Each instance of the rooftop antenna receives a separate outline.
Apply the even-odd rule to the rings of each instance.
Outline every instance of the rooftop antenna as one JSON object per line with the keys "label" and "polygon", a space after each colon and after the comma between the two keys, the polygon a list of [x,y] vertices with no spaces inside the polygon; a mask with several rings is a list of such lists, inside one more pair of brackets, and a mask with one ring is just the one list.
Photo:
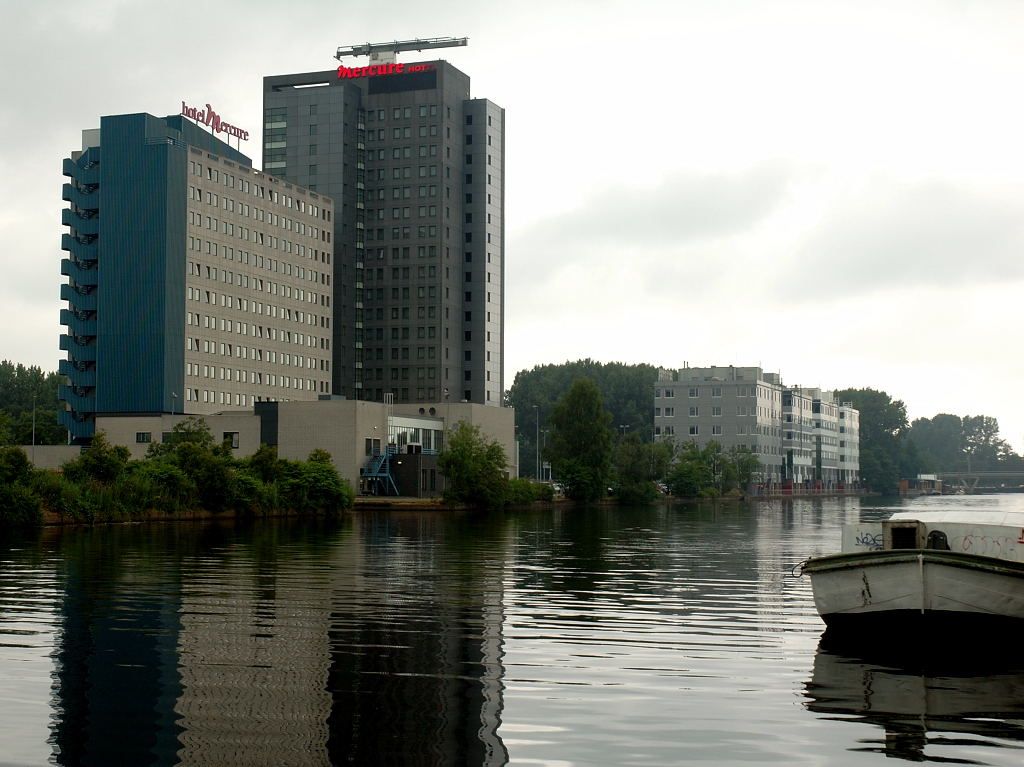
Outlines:
{"label": "rooftop antenna", "polygon": [[455,47],[463,47],[468,45],[468,38],[442,37],[428,38],[377,43],[365,43],[338,48],[335,57],[338,61],[347,56],[369,56],[372,63],[394,63],[397,57],[397,53],[405,51],[421,51],[431,49]]}

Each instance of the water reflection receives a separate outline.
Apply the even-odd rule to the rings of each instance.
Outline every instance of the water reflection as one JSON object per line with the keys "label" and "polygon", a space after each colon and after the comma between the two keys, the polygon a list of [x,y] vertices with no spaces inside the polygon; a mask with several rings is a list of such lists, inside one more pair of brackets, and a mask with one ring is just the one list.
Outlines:
{"label": "water reflection", "polygon": [[[177,524],[57,531],[20,543],[0,539],[0,764],[187,764],[571,764],[576,765],[761,764],[811,765],[857,763],[878,764],[890,758],[1021,764],[1021,664],[916,673],[909,664],[817,647],[823,626],[812,605],[809,581],[790,572],[805,557],[835,550],[841,522],[890,511],[845,501],[815,499],[744,505],[689,504],[638,509],[549,509],[483,516],[418,513],[361,513],[334,524],[267,521],[257,525]],[[926,703],[919,710],[890,700],[905,687]]]}
{"label": "water reflection", "polygon": [[993,748],[1021,749],[1024,741],[1024,662],[1008,653],[991,654],[982,647],[968,648],[941,646],[941,637],[930,653],[927,648],[911,647],[856,652],[827,638],[820,644],[814,660],[813,674],[805,689],[807,708],[830,719],[853,723],[868,723],[882,729],[879,735],[857,738],[846,749],[853,752],[876,752],[906,761],[969,764],[988,764],[974,757]]}
{"label": "water reflection", "polygon": [[[501,531],[471,522],[459,526],[435,517],[369,516],[352,519],[343,527],[276,525],[245,531],[211,526],[200,535],[182,526],[67,531],[54,537],[60,600],[54,640],[52,759],[58,765],[165,764],[323,765],[344,763],[503,764],[509,760],[498,733],[502,708]],[[491,556],[478,557],[480,537],[492,536]]]}

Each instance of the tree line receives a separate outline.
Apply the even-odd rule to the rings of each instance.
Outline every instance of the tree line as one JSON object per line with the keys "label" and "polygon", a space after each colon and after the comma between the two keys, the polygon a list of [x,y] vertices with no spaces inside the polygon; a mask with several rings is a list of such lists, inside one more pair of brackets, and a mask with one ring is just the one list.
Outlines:
{"label": "tree line", "polygon": [[[653,442],[653,388],[658,376],[656,366],[602,363],[587,359],[555,365],[543,365],[519,372],[506,395],[506,403],[516,408],[516,429],[520,447],[520,472],[525,476],[536,475],[536,434],[540,431],[541,454],[551,460],[555,479],[569,478],[571,483],[584,474],[579,468],[586,455],[596,453],[606,440],[615,445]],[[1024,461],[999,435],[998,420],[986,415],[962,416],[942,414],[909,422],[905,403],[884,391],[868,388],[836,390],[836,401],[849,402],[860,411],[860,468],[862,484],[880,493],[895,493],[901,478],[911,478],[920,473],[951,471],[992,471],[1024,468]],[[555,466],[555,456],[568,454],[564,425],[560,423],[556,408],[575,384],[584,377],[593,383],[607,417],[592,437],[577,444],[582,456]],[[614,452],[618,477],[640,476],[637,467],[643,465],[644,457],[627,459],[628,447],[609,449],[606,480],[612,476],[610,464]],[[570,413],[569,419],[596,418],[596,411]],[[654,474],[653,478],[668,483],[669,473]],[[680,460],[673,455],[667,464],[674,467]],[[705,460],[714,466],[716,459],[709,455]],[[684,454],[685,445],[678,446],[680,459]],[[649,457],[646,464],[653,467],[657,462]]]}
{"label": "tree line", "polygon": [[64,381],[57,372],[44,372],[40,367],[18,364],[4,359],[0,364],[0,445],[29,445],[33,443],[33,411],[35,415],[35,445],[63,444],[67,442],[67,431],[58,422],[60,407],[58,399],[58,387]]}

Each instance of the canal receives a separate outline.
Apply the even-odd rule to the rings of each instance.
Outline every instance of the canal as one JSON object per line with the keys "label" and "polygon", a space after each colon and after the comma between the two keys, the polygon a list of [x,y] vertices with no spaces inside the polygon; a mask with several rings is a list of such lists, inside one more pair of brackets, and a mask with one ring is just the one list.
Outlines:
{"label": "canal", "polygon": [[819,499],[724,505],[673,504],[646,508],[554,508],[485,515],[429,512],[359,512],[333,522],[183,523],[59,529],[0,540],[0,765],[332,765],[665,765],[686,764],[873,765],[897,760],[1006,765],[1024,762],[1024,661],[966,670],[952,647],[949,667],[917,669],[819,647],[823,625],[814,610],[809,582],[792,571],[806,556],[837,551],[843,522],[887,517],[896,507],[930,505],[1022,508],[1024,494],[882,502],[875,499]]}

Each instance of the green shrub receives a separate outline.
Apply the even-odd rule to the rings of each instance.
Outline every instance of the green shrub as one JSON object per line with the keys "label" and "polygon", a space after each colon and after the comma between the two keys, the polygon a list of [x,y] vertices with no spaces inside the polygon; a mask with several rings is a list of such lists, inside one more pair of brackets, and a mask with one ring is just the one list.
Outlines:
{"label": "green shrub", "polygon": [[31,489],[22,484],[0,484],[0,523],[13,526],[38,526],[43,522],[42,507],[39,498]]}
{"label": "green shrub", "polygon": [[615,488],[615,496],[618,503],[625,505],[637,505],[648,504],[654,501],[658,497],[658,492],[653,482],[649,481],[636,481],[619,484]]}
{"label": "green shrub", "polygon": [[36,470],[30,485],[45,509],[62,517],[77,521],[85,521],[86,517],[82,504],[81,491],[78,485],[72,482],[59,473],[47,470]]}
{"label": "green shrub", "polygon": [[172,513],[191,508],[195,505],[198,493],[196,483],[180,468],[167,460],[147,460],[133,463],[132,467],[133,475],[148,482],[152,490],[150,501],[152,507],[167,513]]}
{"label": "green shrub", "polygon": [[243,471],[235,471],[232,478],[233,485],[232,490],[232,506],[238,512],[252,516],[266,513],[274,510],[268,503],[268,495],[265,484],[254,476]]}
{"label": "green shrub", "polygon": [[32,472],[32,466],[24,450],[19,447],[0,447],[0,484],[12,484],[16,483],[27,484],[31,478]]}
{"label": "green shrub", "polygon": [[538,500],[549,502],[553,500],[555,493],[554,486],[550,483],[534,483],[535,498]]}
{"label": "green shrub", "polygon": [[538,499],[538,484],[526,478],[515,478],[508,481],[506,488],[506,503],[513,505],[527,505]]}

